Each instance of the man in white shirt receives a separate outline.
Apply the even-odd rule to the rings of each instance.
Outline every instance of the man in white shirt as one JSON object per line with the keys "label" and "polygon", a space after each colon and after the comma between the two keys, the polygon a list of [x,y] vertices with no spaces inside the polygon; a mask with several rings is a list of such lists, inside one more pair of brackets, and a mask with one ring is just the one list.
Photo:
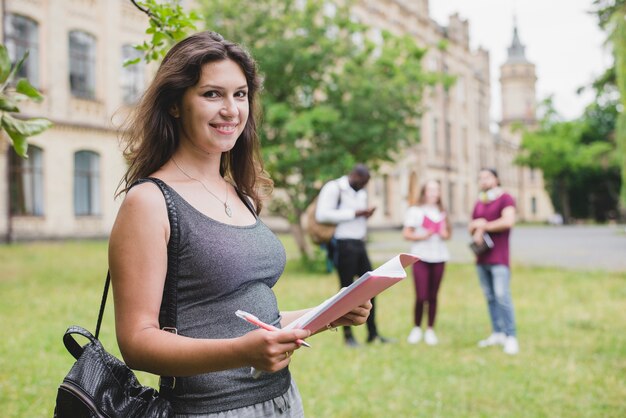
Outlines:
{"label": "man in white shirt", "polygon": [[[366,249],[365,242],[367,230],[367,219],[373,214],[375,207],[368,207],[366,186],[370,178],[369,168],[362,164],[357,164],[348,175],[335,180],[330,181],[323,186],[319,194],[316,213],[316,220],[321,223],[327,223],[338,224],[332,241],[334,260],[342,287],[347,287],[357,278],[372,268]],[[377,340],[384,343],[391,341],[379,335],[375,323],[375,315],[374,300],[372,299],[372,308],[367,321],[368,335],[368,344]],[[344,327],[344,333],[346,344],[352,347],[358,346],[350,327]]]}

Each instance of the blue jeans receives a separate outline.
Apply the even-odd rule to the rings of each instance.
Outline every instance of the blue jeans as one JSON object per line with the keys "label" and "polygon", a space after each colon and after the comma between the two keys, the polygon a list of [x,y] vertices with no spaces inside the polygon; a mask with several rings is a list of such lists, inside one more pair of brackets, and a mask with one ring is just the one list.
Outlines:
{"label": "blue jeans", "polygon": [[491,265],[489,264],[477,264],[477,269],[482,290],[487,301],[492,327],[493,333],[503,333],[509,336],[516,336],[516,330],[514,312],[510,288],[510,271],[508,266],[500,264]]}

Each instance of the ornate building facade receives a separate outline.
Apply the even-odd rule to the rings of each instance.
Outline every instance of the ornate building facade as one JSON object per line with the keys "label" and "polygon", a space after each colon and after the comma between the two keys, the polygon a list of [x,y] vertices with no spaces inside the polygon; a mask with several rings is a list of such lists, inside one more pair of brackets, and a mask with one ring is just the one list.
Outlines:
{"label": "ornate building facade", "polygon": [[[47,98],[41,103],[22,106],[22,117],[47,117],[55,124],[51,129],[30,139],[29,160],[17,158],[5,139],[0,144],[0,236],[9,241],[40,238],[103,237],[108,235],[120,203],[114,195],[125,168],[116,128],[145,86],[151,70],[142,65],[123,67],[122,62],[135,56],[131,45],[143,41],[146,17],[126,0],[2,0],[2,32],[12,60],[29,48],[30,57],[22,72]],[[517,167],[513,163],[520,141],[519,131],[511,128],[520,123],[533,127],[535,120],[535,66],[526,60],[523,47],[515,30],[508,61],[501,66],[501,79],[503,117],[498,135],[491,132],[489,116],[491,91],[488,52],[482,49],[472,51],[469,46],[469,23],[456,15],[451,16],[447,28],[429,18],[428,0],[359,0],[353,10],[354,18],[369,25],[375,38],[383,30],[409,35],[429,50],[423,62],[426,70],[441,71],[454,75],[457,81],[451,89],[433,88],[426,92],[421,129],[421,142],[399,155],[396,164],[388,164],[369,182],[371,203],[379,208],[371,222],[376,227],[396,227],[401,225],[409,196],[427,179],[438,179],[442,184],[446,205],[454,222],[467,222],[477,192],[476,179],[480,166],[494,167],[500,171],[503,184],[518,200],[520,219],[530,221],[546,220],[553,210],[544,189],[541,173]],[[279,229],[286,225],[279,220],[267,218],[267,222]]]}
{"label": "ornate building facade", "polygon": [[518,124],[531,128],[535,126],[536,84],[535,66],[526,60],[516,27],[506,61],[500,68],[503,117],[499,124],[499,132],[494,134],[490,128],[491,89],[489,52],[483,49],[471,50],[469,43],[469,22],[455,14],[450,16],[447,28],[429,17],[429,0],[359,0],[354,10],[355,18],[371,27],[374,39],[379,36],[376,32],[387,30],[393,33],[412,36],[418,44],[429,49],[422,64],[426,70],[443,72],[455,76],[457,82],[447,91],[440,86],[427,90],[424,99],[425,112],[421,121],[421,142],[399,156],[397,163],[386,165],[370,184],[371,203],[379,208],[371,220],[372,226],[401,226],[411,196],[429,179],[436,179],[442,184],[443,199],[453,222],[468,222],[478,192],[477,175],[481,166],[498,169],[503,186],[517,199],[518,218],[523,221],[545,221],[554,211],[545,189],[541,172],[519,167],[514,164],[521,140],[520,129],[514,129]]}
{"label": "ornate building facade", "polygon": [[148,73],[144,65],[123,68],[122,61],[133,57],[134,49],[130,46],[143,40],[146,23],[145,17],[129,1],[75,0],[3,0],[2,32],[10,57],[15,61],[27,48],[31,52],[21,72],[46,96],[44,102],[21,105],[21,117],[45,117],[53,122],[53,128],[29,139],[29,158],[25,160],[18,158],[4,137],[0,143],[0,232],[7,241],[39,238],[98,237],[108,236],[120,203],[113,197],[125,167],[118,140],[115,124],[143,90]]}

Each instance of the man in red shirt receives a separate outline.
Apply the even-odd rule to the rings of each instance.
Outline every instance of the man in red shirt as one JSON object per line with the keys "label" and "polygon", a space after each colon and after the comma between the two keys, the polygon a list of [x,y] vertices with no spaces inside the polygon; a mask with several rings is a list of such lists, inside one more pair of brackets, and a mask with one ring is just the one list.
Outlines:
{"label": "man in red shirt", "polygon": [[503,345],[505,354],[515,355],[520,351],[517,339],[514,312],[510,289],[509,244],[510,229],[514,226],[516,211],[513,197],[501,189],[497,172],[492,169],[481,169],[479,176],[480,193],[472,214],[472,220],[469,224],[468,228],[474,242],[479,245],[485,241],[485,233],[494,243],[484,252],[477,255],[477,269],[482,290],[487,301],[492,327],[492,334],[478,343],[480,347]]}

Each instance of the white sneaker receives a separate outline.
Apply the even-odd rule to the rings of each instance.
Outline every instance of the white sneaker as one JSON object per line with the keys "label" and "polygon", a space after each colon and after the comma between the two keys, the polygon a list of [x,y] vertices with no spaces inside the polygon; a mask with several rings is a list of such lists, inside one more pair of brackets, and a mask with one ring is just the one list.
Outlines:
{"label": "white sneaker", "polygon": [[407,338],[407,342],[410,344],[417,344],[422,338],[422,331],[420,327],[414,327]]}
{"label": "white sneaker", "polygon": [[504,345],[506,338],[505,334],[503,333],[492,333],[490,336],[485,339],[478,342],[478,346],[481,347],[487,347],[497,345]]}
{"label": "white sneaker", "polygon": [[424,338],[425,339],[425,343],[429,345],[437,345],[438,343],[438,339],[433,329],[430,328],[426,330]]}
{"label": "white sneaker", "polygon": [[516,337],[514,336],[507,336],[504,345],[504,350],[503,348],[504,353],[508,354],[509,355],[515,355],[519,353],[519,345]]}

